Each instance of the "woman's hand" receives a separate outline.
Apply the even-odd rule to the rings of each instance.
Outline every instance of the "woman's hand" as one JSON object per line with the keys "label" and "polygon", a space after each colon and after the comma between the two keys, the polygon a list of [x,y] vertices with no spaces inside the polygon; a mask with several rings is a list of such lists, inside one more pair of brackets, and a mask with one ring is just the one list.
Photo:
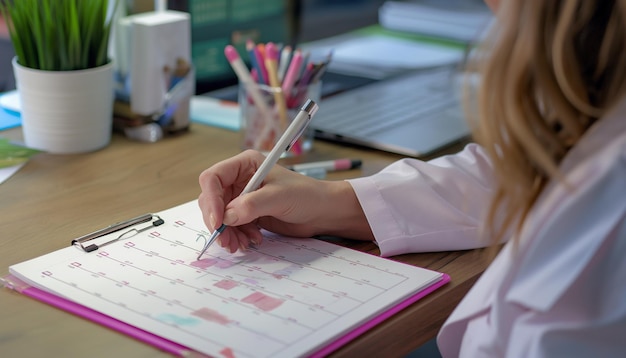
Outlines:
{"label": "woman's hand", "polygon": [[[204,221],[209,229],[214,230],[223,223],[228,226],[218,238],[220,245],[233,253],[238,249],[246,249],[251,243],[260,244],[262,240],[260,228],[288,236],[307,237],[323,234],[369,239],[373,239],[370,229],[350,184],[344,181],[321,181],[294,172],[279,166],[274,167],[257,190],[240,197],[241,192],[265,158],[260,152],[249,150],[218,163],[203,172],[200,176],[199,180],[202,191],[199,197],[199,205],[202,211]],[[364,228],[354,228],[350,225],[364,226]],[[358,220],[348,220],[348,216]],[[362,230],[365,234],[358,234]]]}

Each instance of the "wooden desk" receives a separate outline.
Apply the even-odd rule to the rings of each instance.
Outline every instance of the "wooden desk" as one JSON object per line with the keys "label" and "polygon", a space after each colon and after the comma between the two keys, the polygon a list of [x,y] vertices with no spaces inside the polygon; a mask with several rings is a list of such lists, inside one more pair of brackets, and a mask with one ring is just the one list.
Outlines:
{"label": "wooden desk", "polygon": [[[238,133],[193,124],[188,133],[151,144],[134,142],[115,134],[111,145],[97,152],[79,155],[51,155],[43,153],[31,159],[20,171],[0,185],[0,274],[5,275],[10,265],[68,246],[71,239],[115,222],[148,212],[160,211],[196,198],[199,194],[198,175],[205,168],[238,152]],[[167,355],[150,346],[7,289],[0,290],[0,352],[6,357],[153,357]],[[335,353],[337,357],[376,356],[397,357],[403,356],[434,336],[445,319],[486,267],[479,251],[399,255],[392,259],[448,273],[453,279],[447,285],[361,336]],[[373,174],[399,157],[375,151],[366,151],[316,141],[313,151],[304,157],[302,161],[325,160],[341,157],[362,158],[363,169],[331,174],[328,179],[338,179]],[[378,250],[373,243],[338,240],[339,244],[377,254]],[[1,136],[20,137],[20,129],[0,132]]]}

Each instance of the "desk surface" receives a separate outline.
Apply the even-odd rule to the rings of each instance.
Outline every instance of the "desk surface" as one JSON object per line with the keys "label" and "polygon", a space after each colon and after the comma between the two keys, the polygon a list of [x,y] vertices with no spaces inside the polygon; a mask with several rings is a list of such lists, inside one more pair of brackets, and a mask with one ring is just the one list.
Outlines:
{"label": "desk surface", "polygon": [[[238,152],[238,133],[193,124],[189,132],[151,144],[134,142],[115,134],[110,145],[101,151],[78,155],[52,155],[44,153],[35,156],[19,171],[0,186],[0,274],[6,274],[10,265],[65,247],[71,239],[112,223],[148,212],[160,211],[196,198],[199,194],[198,175],[205,168]],[[150,346],[113,331],[3,288],[0,292],[0,350],[3,356],[37,356],[144,357],[167,356]],[[336,357],[383,355],[388,356],[403,356],[434,336],[445,319],[486,267],[481,251],[453,252],[401,255],[391,259],[447,273],[453,279],[447,285],[364,334],[335,353]],[[299,160],[304,161],[336,159],[342,156],[363,159],[362,169],[330,174],[328,180],[338,180],[375,173],[399,157],[381,152],[345,147],[317,141],[312,151]],[[375,254],[380,253],[373,243],[338,239],[339,244]],[[20,137],[20,129],[0,132],[1,136],[13,138]]]}

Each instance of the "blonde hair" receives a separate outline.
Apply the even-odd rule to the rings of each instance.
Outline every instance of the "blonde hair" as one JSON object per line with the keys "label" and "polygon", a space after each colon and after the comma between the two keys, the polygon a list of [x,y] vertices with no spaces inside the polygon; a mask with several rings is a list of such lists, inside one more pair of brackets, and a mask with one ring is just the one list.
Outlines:
{"label": "blonde hair", "polygon": [[477,113],[473,132],[475,140],[486,148],[493,162],[497,184],[486,222],[486,227],[491,243],[497,243],[506,235],[519,233],[526,217],[548,180],[562,180],[557,167],[562,159],[593,123],[604,115],[626,92],[626,1],[554,0],[503,0],[496,14],[497,20],[488,37],[478,50],[480,83],[477,93]]}

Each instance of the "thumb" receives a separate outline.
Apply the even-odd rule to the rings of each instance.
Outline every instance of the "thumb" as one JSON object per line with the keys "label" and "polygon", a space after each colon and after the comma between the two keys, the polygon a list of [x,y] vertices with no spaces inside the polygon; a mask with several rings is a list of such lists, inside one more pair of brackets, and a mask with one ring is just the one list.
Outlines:
{"label": "thumb", "polygon": [[250,223],[264,214],[260,212],[260,206],[255,203],[256,191],[236,198],[228,204],[224,213],[223,223],[228,226],[238,226]]}
{"label": "thumb", "polygon": [[223,224],[227,225],[228,226],[236,226],[241,225],[239,222],[239,215],[238,217],[236,208],[227,208],[227,209],[224,214],[223,220]]}

